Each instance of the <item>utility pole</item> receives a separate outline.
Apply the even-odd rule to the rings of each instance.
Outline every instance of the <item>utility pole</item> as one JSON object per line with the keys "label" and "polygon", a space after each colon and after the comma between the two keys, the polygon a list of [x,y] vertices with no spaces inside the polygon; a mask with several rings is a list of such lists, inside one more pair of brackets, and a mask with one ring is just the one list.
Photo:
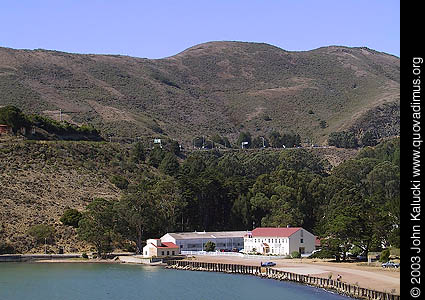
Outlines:
{"label": "utility pole", "polygon": [[262,140],[263,144],[263,148],[265,148],[265,141],[264,137],[260,137]]}

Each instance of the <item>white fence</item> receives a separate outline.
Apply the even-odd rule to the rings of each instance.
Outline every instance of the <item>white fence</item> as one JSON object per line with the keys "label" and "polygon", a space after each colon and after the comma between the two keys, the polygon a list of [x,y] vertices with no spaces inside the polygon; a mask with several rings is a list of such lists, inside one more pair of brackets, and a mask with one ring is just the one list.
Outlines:
{"label": "white fence", "polygon": [[244,254],[236,252],[219,252],[213,251],[215,252],[199,251],[181,251],[181,254],[186,255],[199,255],[218,256],[234,256],[243,257],[244,255]]}
{"label": "white fence", "polygon": [[213,256],[232,256],[250,259],[261,259],[266,260],[282,258],[286,258],[288,256],[268,255],[252,255],[235,252],[216,252],[196,251],[181,251],[182,256],[183,255],[194,255],[194,256],[198,255]]}

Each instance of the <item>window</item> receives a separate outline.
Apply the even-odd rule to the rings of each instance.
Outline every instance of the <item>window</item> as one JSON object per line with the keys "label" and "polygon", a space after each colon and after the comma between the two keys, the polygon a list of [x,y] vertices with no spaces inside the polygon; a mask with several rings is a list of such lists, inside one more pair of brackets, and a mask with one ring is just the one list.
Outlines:
{"label": "window", "polygon": [[303,239],[300,239],[300,243],[303,243]]}
{"label": "window", "polygon": [[162,251],[162,255],[164,255],[164,251]]}
{"label": "window", "polygon": [[180,249],[184,248],[183,247],[183,245],[180,245]]}
{"label": "window", "polygon": [[167,257],[169,255],[169,251],[167,251]]}
{"label": "window", "polygon": [[303,230],[300,231],[300,236],[303,237]]}
{"label": "window", "polygon": [[175,255],[175,251],[172,251],[172,255]]}

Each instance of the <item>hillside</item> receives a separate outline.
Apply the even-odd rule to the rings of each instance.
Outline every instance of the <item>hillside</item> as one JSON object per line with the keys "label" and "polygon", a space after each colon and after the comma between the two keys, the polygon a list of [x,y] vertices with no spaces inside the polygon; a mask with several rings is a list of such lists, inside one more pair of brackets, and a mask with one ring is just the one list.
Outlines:
{"label": "hillside", "polygon": [[343,130],[351,130],[360,135],[366,131],[372,131],[377,138],[399,135],[399,87],[400,77],[399,58],[366,48],[352,48],[333,46],[300,52],[290,52],[267,44],[236,42],[210,42],[192,47],[174,56],[156,60],[114,55],[85,55],[43,50],[19,50],[0,48],[0,105],[12,104],[22,108],[24,112],[37,112],[59,120],[59,109],[64,120],[78,124],[88,123],[99,129],[105,138],[111,136],[116,139],[132,137],[157,137],[166,136],[189,146],[195,136],[211,136],[217,133],[235,142],[240,131],[250,131],[255,137],[275,131],[299,133],[303,140],[310,139],[318,143],[324,143],[331,132]]}
{"label": "hillside", "polygon": [[[46,224],[55,227],[55,243],[48,246],[50,251],[57,253],[59,246],[64,247],[66,252],[86,251],[90,249],[87,244],[79,240],[74,229],[61,223],[60,218],[68,207],[83,211],[92,200],[99,197],[117,201],[121,196],[121,190],[111,183],[111,177],[117,175],[126,178],[131,183],[136,184],[148,174],[158,174],[158,170],[145,163],[135,164],[131,160],[131,146],[126,144],[103,142],[71,141],[32,141],[13,138],[1,138],[0,143],[0,242],[7,242],[13,245],[18,252],[43,252],[43,245],[36,245],[27,232],[33,225]],[[256,172],[267,172],[279,164],[279,155],[302,150],[282,150],[223,151],[222,162],[240,162],[229,169],[236,170],[246,169],[251,174],[246,179],[257,176]],[[307,150],[330,162],[334,166],[355,156],[359,151],[354,149],[319,148]],[[211,159],[213,151],[198,151],[206,165]],[[193,158],[186,162],[192,162]]]}
{"label": "hillside", "polygon": [[76,238],[75,230],[70,227],[62,225],[59,220],[66,208],[74,208],[83,210],[87,204],[95,198],[101,197],[114,200],[120,196],[120,190],[109,181],[110,177],[115,174],[127,175],[123,168],[122,157],[126,155],[126,148],[113,144],[86,142],[9,141],[0,144],[0,184],[1,188],[0,205],[0,234],[2,241],[8,241],[15,245],[18,251],[24,252],[37,250],[42,252],[42,247],[37,248],[28,236],[27,231],[33,225],[44,223],[53,225],[56,231],[56,242],[52,249],[57,253],[57,247],[65,245],[65,251],[74,251],[79,250],[85,245]]}

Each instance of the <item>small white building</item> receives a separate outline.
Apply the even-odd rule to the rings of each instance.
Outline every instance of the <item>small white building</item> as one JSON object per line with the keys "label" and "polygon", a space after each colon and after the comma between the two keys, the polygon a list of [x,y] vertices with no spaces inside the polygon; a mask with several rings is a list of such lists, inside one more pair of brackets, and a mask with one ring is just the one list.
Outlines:
{"label": "small white building", "polygon": [[296,250],[299,254],[310,253],[315,249],[316,236],[301,227],[289,227],[285,228],[256,228],[249,234],[244,237],[244,253],[256,252],[264,254],[289,255]]}
{"label": "small white building", "polygon": [[172,256],[180,254],[180,251],[178,246],[171,242],[163,242],[162,243],[160,239],[148,239],[144,248],[143,246],[143,256],[146,257],[155,257]]}
{"label": "small white building", "polygon": [[216,246],[216,250],[238,251],[244,248],[244,236],[250,232],[246,231],[239,231],[217,232],[207,232],[192,232],[170,233],[165,234],[161,239],[162,242],[170,242],[175,244],[179,247],[180,251],[204,251],[204,245],[209,241],[213,242]]}

